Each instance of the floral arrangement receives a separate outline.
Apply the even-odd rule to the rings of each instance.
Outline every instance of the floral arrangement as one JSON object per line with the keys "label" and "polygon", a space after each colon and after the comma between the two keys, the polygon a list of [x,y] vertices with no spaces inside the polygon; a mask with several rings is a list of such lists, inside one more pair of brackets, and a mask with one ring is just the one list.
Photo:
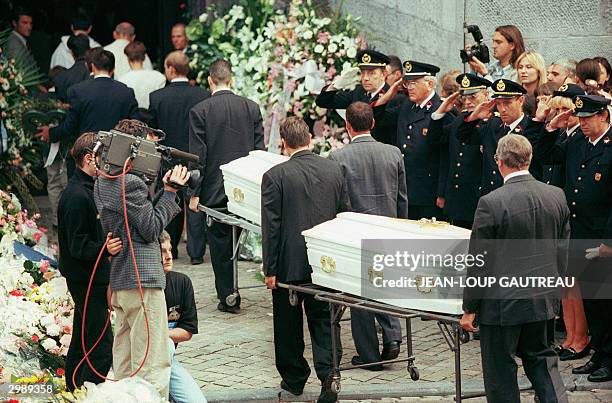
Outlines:
{"label": "floral arrangement", "polygon": [[[315,103],[316,96],[327,82],[331,81],[338,75],[351,69],[358,50],[366,47],[365,39],[358,32],[351,16],[342,17],[339,12],[332,18],[319,16],[311,1],[292,0],[286,10],[275,10],[275,0],[258,0],[254,1],[243,1],[231,8],[225,16],[219,16],[213,8],[189,24],[187,32],[192,44],[190,51],[192,68],[198,71],[198,82],[203,82],[210,63],[221,56],[232,63],[236,91],[261,105],[266,122],[266,136],[269,148],[278,147],[278,141],[275,137],[279,121],[287,115],[298,115],[311,124],[315,137],[313,150],[324,155],[346,143],[347,139],[341,118],[333,112],[317,107]],[[352,84],[358,83],[358,77]]]}
{"label": "floral arrangement", "polygon": [[29,65],[25,57],[19,54],[9,58],[2,52],[11,30],[0,31],[0,188],[8,189],[17,192],[27,206],[33,209],[37,208],[28,189],[28,185],[38,189],[42,189],[43,183],[33,173],[34,166],[42,164],[39,142],[33,138],[32,133],[28,133],[23,126],[23,116],[25,112],[34,108],[43,111],[60,108],[60,102],[35,100],[28,97],[28,88],[41,83],[43,78],[35,65]]}
{"label": "floral arrangement", "polygon": [[29,378],[33,376],[42,379],[49,373],[54,377],[62,377],[66,354],[71,341],[74,306],[68,292],[66,281],[46,260],[35,262],[16,256],[13,247],[14,240],[21,240],[35,247],[46,241],[46,235],[36,224],[37,215],[28,218],[27,211],[21,209],[21,204],[14,194],[9,194],[0,190],[0,296],[0,383],[7,382],[17,378]]}
{"label": "floral arrangement", "polygon": [[[23,209],[20,201],[15,194],[5,192],[0,189],[0,239],[8,235],[13,240],[17,240],[29,246],[35,247],[37,249],[43,249],[43,252],[48,252],[48,246],[47,229],[43,227],[39,227],[37,222],[40,218],[40,213],[30,215],[27,209]],[[0,255],[4,254],[0,248]]]}

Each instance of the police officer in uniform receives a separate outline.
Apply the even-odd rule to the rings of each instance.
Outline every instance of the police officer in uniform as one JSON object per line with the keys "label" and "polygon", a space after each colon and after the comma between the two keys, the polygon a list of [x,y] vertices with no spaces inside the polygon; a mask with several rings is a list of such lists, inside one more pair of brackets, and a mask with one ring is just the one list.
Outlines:
{"label": "police officer in uniform", "polygon": [[[524,97],[526,90],[519,84],[513,81],[501,78],[491,83],[492,93],[492,100],[481,104],[470,114],[466,116],[459,126],[457,136],[460,142],[481,146],[483,155],[482,174],[480,194],[482,196],[500,187],[503,183],[503,179],[498,169],[495,160],[495,154],[499,139],[507,134],[511,133],[524,135],[535,148],[539,134],[540,126],[530,125],[531,119],[523,113]],[[535,160],[529,168],[531,174],[537,179],[541,178],[541,167]],[[496,108],[499,116],[492,114]]]}
{"label": "police officer in uniform", "polygon": [[[397,134],[396,141],[404,157],[408,194],[408,218],[412,219],[431,218],[441,218],[444,205],[444,190],[439,181],[440,166],[441,162],[448,158],[448,148],[430,144],[427,140],[431,115],[443,103],[435,92],[436,82],[435,74],[439,72],[439,67],[430,64],[407,60],[404,64],[404,78],[402,82],[397,82],[376,103],[374,109],[375,121],[385,127],[394,127]],[[408,96],[397,107],[390,102],[399,91],[400,84],[407,90]],[[443,117],[443,125],[450,123],[452,119],[450,115]]]}
{"label": "police officer in uniform", "polygon": [[[448,170],[440,172],[440,181],[445,184],[444,196],[445,200],[444,213],[453,224],[465,228],[471,229],[478,200],[479,188],[481,183],[482,155],[479,146],[458,141],[457,131],[465,116],[470,113],[480,104],[487,101],[488,95],[487,87],[492,83],[485,78],[469,73],[457,75],[456,81],[460,86],[459,91],[449,96],[433,114],[429,129],[428,139],[433,144],[439,144],[449,149]],[[450,124],[443,126],[443,117],[452,111],[453,105],[460,96],[463,102],[461,113],[452,120]]]}
{"label": "police officer in uniform", "polygon": [[566,172],[564,189],[571,214],[570,219],[572,242],[570,257],[577,251],[584,253],[586,247],[586,257],[578,267],[570,267],[571,274],[579,276],[591,338],[590,343],[583,351],[575,352],[577,356],[587,356],[591,348],[596,351],[587,363],[572,370],[573,374],[589,374],[588,380],[592,382],[601,382],[612,380],[612,319],[608,300],[596,299],[601,285],[605,288],[610,280],[609,273],[612,251],[612,131],[610,124],[609,100],[595,95],[579,95],[574,100],[575,108],[573,114],[579,118],[581,134],[574,135],[569,141],[558,143],[557,138],[560,132],[559,128],[567,127],[567,121],[572,113],[570,110],[557,115],[542,132],[539,142],[539,154],[548,156],[546,162],[555,164],[564,163]]}
{"label": "police officer in uniform", "polygon": [[[579,95],[587,95],[585,91],[579,86],[571,83],[563,85],[553,92],[553,97],[549,103],[549,108],[554,109],[557,114],[573,108],[573,98]],[[542,182],[563,188],[565,181],[565,164],[548,164],[542,163]],[[556,139],[557,144],[568,141],[578,132],[579,124],[579,119],[576,117],[570,117],[567,122],[567,128],[562,128]],[[537,155],[536,158],[546,157]]]}
{"label": "police officer in uniform", "polygon": [[[334,87],[333,83],[323,88],[323,89],[316,99],[317,106],[328,109],[345,109],[351,104],[355,102],[363,102],[373,105],[382,95],[388,91],[389,87],[386,83],[387,72],[386,67],[389,62],[389,58],[385,55],[375,50],[362,50],[357,53],[358,66],[361,72],[360,74],[361,84],[356,86],[354,90],[339,90]],[[378,141],[389,144],[394,144],[394,133],[389,134],[387,130],[380,125],[376,124],[371,132],[372,136]]]}

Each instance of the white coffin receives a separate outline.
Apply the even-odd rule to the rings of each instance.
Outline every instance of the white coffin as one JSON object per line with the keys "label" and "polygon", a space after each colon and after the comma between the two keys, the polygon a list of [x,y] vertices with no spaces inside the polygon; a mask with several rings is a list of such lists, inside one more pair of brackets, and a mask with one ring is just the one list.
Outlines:
{"label": "white coffin", "polygon": [[220,166],[223,176],[225,193],[228,198],[228,210],[233,213],[256,224],[261,225],[261,182],[264,173],[274,166],[288,160],[288,157],[259,150],[255,150],[250,152],[248,156],[242,157]]}
{"label": "white coffin", "polygon": [[[415,267],[414,271],[403,269],[394,271],[375,272],[368,265],[373,254],[390,254],[389,240],[396,240],[403,245],[434,245],[425,253],[467,253],[469,239],[471,231],[444,223],[417,221],[354,213],[341,213],[336,218],[302,232],[305,237],[309,261],[313,270],[312,277],[313,283],[322,286],[405,308],[455,315],[462,314],[462,300],[458,295],[459,289],[453,289],[453,298],[448,298],[448,291],[427,287],[423,283],[423,277],[434,277],[442,273],[450,276],[465,277],[465,271],[445,268]],[[373,282],[376,276],[384,276],[386,272],[391,277],[400,275],[415,279],[421,286],[396,289],[393,294],[382,292],[380,288],[374,287]],[[385,240],[375,241],[370,250],[362,250],[362,240]],[[387,298],[390,294],[394,298]]]}

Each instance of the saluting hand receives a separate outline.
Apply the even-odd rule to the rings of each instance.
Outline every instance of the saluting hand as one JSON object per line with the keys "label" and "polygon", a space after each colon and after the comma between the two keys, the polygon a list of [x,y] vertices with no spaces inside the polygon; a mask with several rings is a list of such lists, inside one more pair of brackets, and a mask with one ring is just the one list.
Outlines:
{"label": "saluting hand", "polygon": [[496,105],[496,101],[497,100],[493,99],[486,102],[480,104],[475,108],[473,112],[466,117],[466,121],[469,122],[476,120],[489,119],[493,113],[493,109]]}
{"label": "saluting hand", "polygon": [[549,123],[549,127],[553,129],[555,129],[566,128],[568,124],[568,121],[573,112],[574,111],[570,109],[555,116]]}
{"label": "saluting hand", "polygon": [[402,80],[399,80],[392,84],[387,92],[380,97],[378,99],[374,106],[378,106],[386,104],[389,102],[398,94],[400,86],[402,85]]}
{"label": "saluting hand", "polygon": [[538,97],[538,105],[535,114],[534,120],[540,122],[544,122],[550,114],[551,110],[549,106],[549,102],[552,96],[546,95],[542,95]]}
{"label": "saluting hand", "polygon": [[447,97],[436,111],[436,113],[447,113],[451,111],[455,105],[458,98],[460,94],[459,92],[454,92],[454,93]]}

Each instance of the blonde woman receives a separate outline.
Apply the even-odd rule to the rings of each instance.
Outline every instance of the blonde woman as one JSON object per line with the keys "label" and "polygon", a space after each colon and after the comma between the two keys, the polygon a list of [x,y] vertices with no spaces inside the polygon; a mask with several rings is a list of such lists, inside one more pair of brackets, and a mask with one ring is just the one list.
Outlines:
{"label": "blonde woman", "polygon": [[536,89],[541,85],[546,84],[547,80],[547,73],[544,58],[539,53],[528,51],[521,54],[518,58],[515,64],[518,76],[518,81],[527,91],[528,95],[533,96]]}

